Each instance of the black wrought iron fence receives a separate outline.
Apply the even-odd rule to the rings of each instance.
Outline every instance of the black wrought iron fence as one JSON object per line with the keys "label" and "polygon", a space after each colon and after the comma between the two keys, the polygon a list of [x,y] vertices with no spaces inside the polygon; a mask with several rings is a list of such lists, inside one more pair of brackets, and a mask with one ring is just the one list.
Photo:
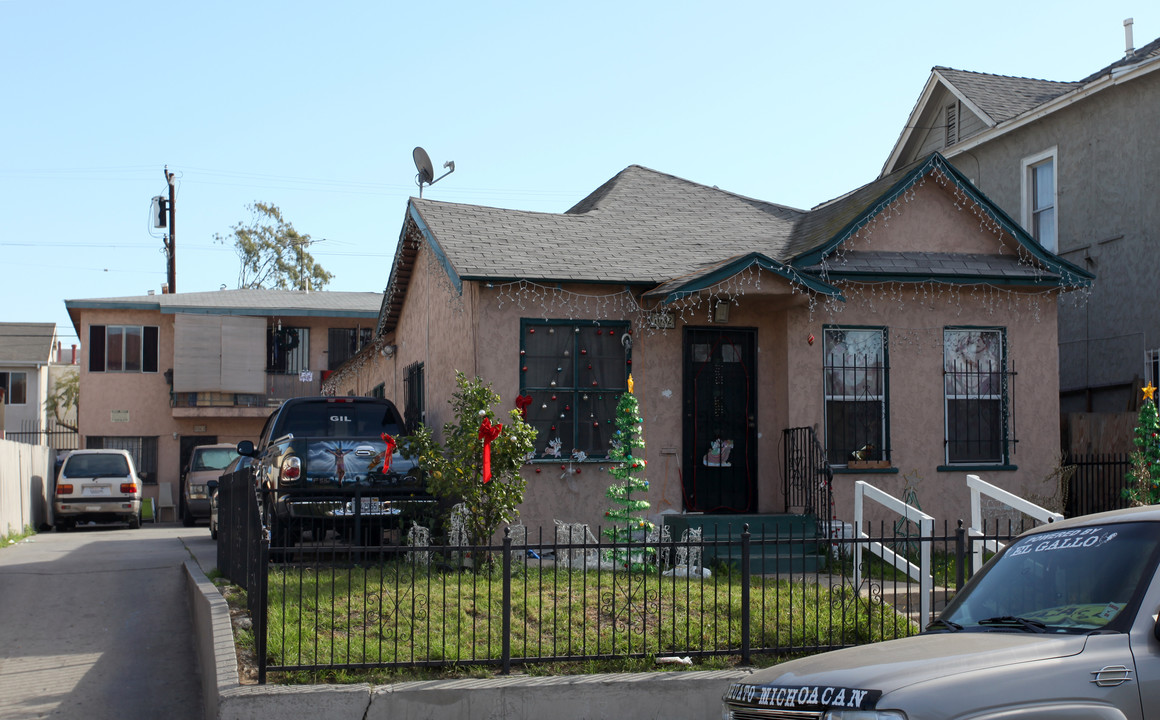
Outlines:
{"label": "black wrought iron fence", "polygon": [[1130,502],[1123,495],[1128,484],[1127,475],[1130,469],[1129,454],[1088,454],[1065,456],[1063,466],[1072,466],[1076,468],[1070,480],[1065,511],[1067,517],[1072,517],[1128,507]]}
{"label": "black wrought iron fence", "polygon": [[812,513],[821,526],[826,524],[831,518],[833,501],[832,494],[833,471],[827,459],[826,454],[812,427],[786,428],[783,432],[783,468],[785,479],[785,506],[787,510],[791,508],[802,508]]}
{"label": "black wrought iron fence", "polygon": [[[324,672],[412,666],[492,665],[507,673],[512,665],[630,658],[736,656],[747,663],[754,654],[774,655],[823,651],[916,634],[929,618],[920,618],[921,584],[868,551],[872,543],[882,544],[916,563],[923,543],[931,547],[931,606],[938,611],[971,576],[970,556],[977,542],[1010,540],[1019,528],[989,528],[986,537],[972,537],[960,526],[928,539],[900,535],[885,521],[870,538],[834,538],[744,531],[738,538],[709,529],[674,540],[661,532],[629,543],[604,542],[598,527],[566,526],[531,532],[519,526],[506,529],[502,543],[472,546],[460,534],[435,540],[414,525],[401,535],[386,531],[382,545],[357,545],[325,523],[303,525],[294,545],[270,547],[260,528],[256,493],[238,482],[220,498],[219,566],[228,577],[248,590],[262,683],[269,672]],[[855,574],[854,547],[862,547],[862,563]]]}

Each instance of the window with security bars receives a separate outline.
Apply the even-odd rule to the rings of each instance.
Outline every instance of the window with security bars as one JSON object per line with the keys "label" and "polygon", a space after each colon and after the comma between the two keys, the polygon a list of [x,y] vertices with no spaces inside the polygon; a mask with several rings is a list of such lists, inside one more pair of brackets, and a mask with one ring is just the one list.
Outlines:
{"label": "window with security bars", "polygon": [[946,328],[944,332],[944,388],[946,460],[948,464],[1006,464],[1014,442],[1012,404],[1014,370],[1008,368],[1005,330],[998,328]]}
{"label": "window with security bars", "polygon": [[369,328],[328,328],[328,348],[327,369],[332,371],[337,369],[345,362],[356,354],[371,341],[373,331]]}
{"label": "window with security bars", "polygon": [[424,363],[416,362],[407,366],[404,371],[404,418],[407,434],[415,433],[420,424],[425,422]]}
{"label": "window with security bars", "polygon": [[1156,387],[1160,380],[1160,349],[1146,350],[1145,357],[1145,372],[1146,384]]}
{"label": "window with security bars", "polygon": [[268,327],[267,358],[267,373],[296,375],[309,368],[309,328],[278,327]]}
{"label": "window with security bars", "polygon": [[119,436],[88,436],[86,440],[86,449],[123,449],[128,451],[133,458],[139,475],[144,484],[153,485],[157,484],[157,473],[158,437],[154,436],[141,437]]}
{"label": "window with security bars", "polygon": [[536,458],[568,458],[579,452],[590,458],[607,457],[610,438],[615,431],[615,411],[620,396],[626,390],[631,358],[631,330],[628,322],[588,321],[547,321],[524,319],[521,323],[520,363],[521,395],[532,398],[526,409],[526,420],[537,429]]}
{"label": "window with security bars", "polygon": [[888,364],[887,359],[887,337],[885,328],[825,328],[824,333],[824,380],[827,460],[831,465],[846,466],[852,461],[889,461],[889,445],[887,427]]}

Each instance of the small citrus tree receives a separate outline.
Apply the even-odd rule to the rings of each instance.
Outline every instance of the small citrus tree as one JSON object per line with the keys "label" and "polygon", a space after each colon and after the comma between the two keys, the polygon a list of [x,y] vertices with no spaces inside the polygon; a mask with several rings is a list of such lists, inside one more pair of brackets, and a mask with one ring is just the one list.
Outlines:
{"label": "small citrus tree", "polygon": [[471,544],[487,545],[501,523],[513,521],[524,496],[526,481],[519,471],[534,448],[536,430],[524,421],[518,409],[511,409],[500,433],[491,443],[490,456],[491,480],[484,482],[482,476],[482,459],[484,442],[480,437],[480,428],[483,417],[495,421],[493,406],[500,402],[500,396],[479,378],[469,379],[464,373],[456,371],[457,390],[450,401],[456,420],[443,425],[444,445],[436,441],[429,426],[421,425],[416,433],[403,439],[399,446],[403,457],[414,460],[425,473],[429,491],[441,499],[464,502],[468,511],[467,530]]}

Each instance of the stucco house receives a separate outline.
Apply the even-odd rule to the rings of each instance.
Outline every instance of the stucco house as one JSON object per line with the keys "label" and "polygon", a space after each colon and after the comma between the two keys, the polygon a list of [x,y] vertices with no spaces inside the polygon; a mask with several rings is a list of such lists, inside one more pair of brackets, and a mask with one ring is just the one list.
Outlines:
{"label": "stucco house", "polygon": [[124,448],[132,452],[146,481],[146,496],[158,498],[161,486],[168,486],[171,497],[180,504],[179,474],[195,445],[256,439],[267,416],[286,398],[319,394],[321,380],[370,341],[383,296],[379,293],[241,289],[65,301],[81,345],[79,426],[84,448]]}
{"label": "stucco house", "polygon": [[[1061,301],[1059,311],[1059,355],[1062,412],[1121,412],[1134,409],[1142,383],[1160,384],[1160,316],[1153,308],[1160,282],[1154,269],[1160,206],[1155,200],[1160,144],[1156,140],[1160,122],[1160,38],[1135,49],[1128,20],[1124,55],[1084,78],[1062,82],[935,67],[884,166],[884,178],[933,151],[940,152],[1045,249],[1100,275],[1084,302]],[[1108,452],[1111,448],[1075,447],[1076,452]]]}
{"label": "stucco house", "polygon": [[[1056,298],[1063,291],[1089,286],[1093,274],[1046,251],[937,152],[808,212],[742,196],[631,165],[563,214],[537,213],[411,198],[372,344],[330,378],[324,389],[341,394],[385,394],[407,409],[408,420],[439,429],[449,418],[456,369],[490,382],[510,410],[519,398],[538,434],[536,453],[524,470],[530,482],[520,517],[527,526],[551,526],[554,519],[598,525],[607,507],[607,459],[616,403],[631,373],[643,416],[649,499],[653,513],[799,513],[850,518],[854,482],[864,478],[896,496],[907,483],[917,486],[923,509],[953,522],[968,502],[965,474],[972,471],[1014,492],[1038,492],[1058,453],[1057,413]],[[796,459],[816,449],[834,470],[833,506]]]}
{"label": "stucco house", "polygon": [[0,438],[10,433],[43,429],[46,419],[44,407],[49,388],[49,367],[56,355],[57,336],[55,323],[28,323],[6,322],[0,324],[0,414]]}

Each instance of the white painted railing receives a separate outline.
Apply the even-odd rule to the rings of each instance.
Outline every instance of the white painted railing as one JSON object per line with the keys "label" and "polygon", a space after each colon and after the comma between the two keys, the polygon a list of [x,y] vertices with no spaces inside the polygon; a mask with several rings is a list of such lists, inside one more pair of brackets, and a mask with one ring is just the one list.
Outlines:
{"label": "white painted railing", "polygon": [[919,625],[924,628],[931,619],[933,580],[931,570],[931,549],[934,526],[934,518],[918,509],[899,500],[863,481],[855,482],[854,525],[855,536],[861,540],[871,537],[864,532],[864,499],[875,501],[903,517],[906,521],[915,523],[919,528],[919,566],[915,565],[905,557],[897,554],[880,542],[864,543],[854,543],[854,579],[856,587],[861,587],[861,566],[863,546],[899,571],[920,583],[920,610]]}
{"label": "white painted railing", "polygon": [[[1063,515],[1048,510],[982,480],[976,475],[967,475],[967,483],[970,490],[971,523],[967,530],[968,535],[972,537],[983,537],[982,496],[985,495],[1035,519],[1041,523],[1049,523],[1064,519]],[[982,568],[984,551],[996,553],[1006,545],[995,540],[988,540],[980,543],[972,543],[971,562],[972,574]]]}

